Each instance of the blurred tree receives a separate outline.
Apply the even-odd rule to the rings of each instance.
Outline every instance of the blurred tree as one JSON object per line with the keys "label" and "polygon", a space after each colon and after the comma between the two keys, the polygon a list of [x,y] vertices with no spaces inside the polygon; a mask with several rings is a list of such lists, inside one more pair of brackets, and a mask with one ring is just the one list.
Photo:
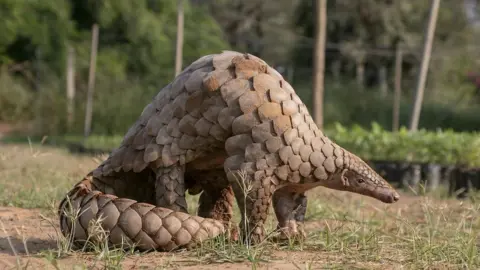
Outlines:
{"label": "blurred tree", "polygon": [[[176,8],[174,1],[162,0],[109,0],[101,1],[91,0],[79,1],[67,0],[33,1],[1,0],[0,5],[0,16],[2,20],[0,27],[0,65],[8,64],[13,65],[25,62],[31,64],[36,60],[42,61],[57,74],[63,74],[66,41],[74,43],[80,56],[88,66],[91,24],[98,22],[100,26],[99,59],[99,67],[120,76],[140,76],[149,83],[157,81],[161,78],[171,78],[174,55],[175,25],[171,23],[175,21]],[[185,8],[186,24],[186,34],[185,64],[204,54],[218,51],[229,47],[222,37],[221,29],[204,8],[192,8],[188,3]]]}
{"label": "blurred tree", "polygon": [[[176,1],[166,0],[106,0],[102,1],[90,0],[77,1],[69,0],[36,1],[14,0],[0,0],[0,16],[2,20],[0,27],[0,65],[17,74],[17,78],[29,82],[26,93],[31,92],[31,87],[43,88],[43,97],[37,96],[33,105],[38,111],[35,116],[52,117],[50,123],[63,125],[62,115],[52,116],[65,110],[62,98],[65,94],[64,88],[66,50],[68,44],[75,49],[77,75],[75,79],[78,92],[76,103],[82,103],[78,108],[83,108],[87,81],[91,39],[91,25],[98,22],[100,29],[97,62],[97,74],[95,99],[93,131],[103,133],[123,133],[141,111],[144,105],[159,89],[174,77]],[[185,5],[185,29],[184,64],[187,65],[203,55],[231,48],[223,36],[221,28],[208,12],[207,6],[193,6],[187,1]],[[48,127],[48,131],[62,132],[62,127]],[[77,125],[83,123],[83,119],[76,119]],[[0,90],[0,94],[12,92]],[[127,97],[131,99],[123,101]]]}
{"label": "blurred tree", "polygon": [[[334,70],[332,67],[335,62],[340,61],[343,73],[353,77],[357,71],[353,66],[358,63],[365,63],[365,83],[369,86],[377,85],[379,81],[378,70],[383,66],[387,66],[390,70],[394,64],[394,51],[398,42],[402,42],[406,51],[405,64],[403,65],[405,77],[414,79],[420,57],[420,47],[422,43],[428,15],[429,1],[423,1],[360,0],[356,1],[342,0],[333,0],[328,2],[328,33],[327,38],[330,44],[341,44],[337,47],[327,46],[327,70]],[[472,32],[467,20],[463,6],[453,1],[446,1],[441,7],[438,22],[438,31],[435,36],[434,48],[437,53],[465,43]],[[297,9],[295,23],[298,27],[298,33],[305,37],[298,44],[293,56],[296,66],[312,67],[311,55],[305,53],[307,47],[312,47],[313,30],[312,1],[302,0]]]}
{"label": "blurred tree", "polygon": [[[69,17],[69,2],[63,0],[41,1],[26,1],[4,0],[0,2],[0,16],[2,20],[0,27],[0,65],[7,65],[13,70],[19,73],[23,73],[32,85],[36,83],[33,78],[35,71],[39,72],[46,68],[45,65],[39,66],[39,62],[48,62],[48,69],[54,72],[61,72],[65,61],[65,50],[64,41],[67,40],[74,29]],[[36,74],[39,76],[43,74]]]}
{"label": "blurred tree", "polygon": [[241,0],[207,0],[202,2],[206,3],[215,19],[219,22],[229,42],[236,50],[248,52],[263,58],[271,65],[284,65],[289,62],[289,52],[297,40],[292,27],[291,19],[294,15],[295,9],[300,0],[280,0],[274,1],[252,0],[247,1]]}
{"label": "blurred tree", "polygon": [[[93,21],[97,21],[100,25],[100,38],[99,51],[119,51],[123,56],[121,57],[126,73],[130,76],[139,76],[147,83],[163,82],[175,76],[173,67],[175,52],[176,22],[176,1],[160,0],[141,0],[137,1],[119,0],[107,0],[100,2],[90,0],[88,1],[79,1],[73,13],[73,17],[81,30],[88,31]],[[204,54],[215,52],[229,47],[222,38],[220,29],[204,8],[192,8],[187,1],[185,5],[185,34],[184,63],[187,64]],[[109,53],[114,57],[109,57],[108,61],[112,61],[119,53]]]}

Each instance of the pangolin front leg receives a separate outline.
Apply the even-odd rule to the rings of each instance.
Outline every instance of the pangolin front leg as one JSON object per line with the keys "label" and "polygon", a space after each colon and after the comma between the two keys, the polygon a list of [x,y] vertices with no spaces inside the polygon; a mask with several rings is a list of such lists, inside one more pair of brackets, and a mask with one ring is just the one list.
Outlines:
{"label": "pangolin front leg", "polygon": [[268,216],[271,202],[271,191],[274,187],[273,183],[278,182],[271,173],[267,175],[265,170],[255,169],[251,162],[242,162],[239,169],[234,169],[236,163],[241,156],[232,156],[225,162],[225,166],[227,173],[227,177],[233,189],[240,211],[241,219],[240,226],[240,233],[243,240],[249,239],[251,244],[257,244],[261,242],[265,239],[265,231],[264,224]]}
{"label": "pangolin front leg", "polygon": [[184,177],[185,169],[185,165],[174,164],[169,167],[161,168],[157,169],[155,186],[156,206],[167,208],[176,211],[181,212],[188,213],[188,208],[185,196],[185,190],[186,192]]}
{"label": "pangolin front leg", "polygon": [[306,234],[304,230],[304,224],[303,224],[305,216],[307,204],[307,199],[304,193],[298,193],[290,191],[288,187],[284,187],[277,190],[273,195],[273,206],[278,222],[277,229],[281,232],[280,238],[281,240],[299,237],[301,238],[305,238]]}

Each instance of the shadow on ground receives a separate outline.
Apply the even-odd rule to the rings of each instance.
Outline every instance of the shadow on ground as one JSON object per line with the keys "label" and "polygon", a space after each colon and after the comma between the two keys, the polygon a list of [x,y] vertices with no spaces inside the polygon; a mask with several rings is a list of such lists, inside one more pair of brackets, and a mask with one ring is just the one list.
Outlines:
{"label": "shadow on ground", "polygon": [[18,255],[35,254],[45,250],[56,249],[57,245],[56,241],[52,240],[48,240],[36,238],[30,238],[26,240],[26,243],[23,242],[23,240],[15,237],[9,236],[7,237],[0,237],[0,253],[12,255]]}

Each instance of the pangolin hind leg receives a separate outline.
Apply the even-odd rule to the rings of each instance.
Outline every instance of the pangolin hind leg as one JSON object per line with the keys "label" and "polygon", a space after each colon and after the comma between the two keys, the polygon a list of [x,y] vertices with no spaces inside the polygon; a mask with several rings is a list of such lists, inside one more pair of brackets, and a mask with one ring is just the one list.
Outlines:
{"label": "pangolin hind leg", "polygon": [[211,170],[189,170],[185,175],[185,182],[187,183],[187,187],[193,187],[189,191],[190,194],[195,195],[201,192],[198,208],[197,215],[206,218],[210,218],[221,221],[229,230],[229,238],[232,240],[238,240],[238,233],[235,227],[231,223],[233,215],[233,206],[235,199],[232,187],[229,184],[223,169],[213,169]]}
{"label": "pangolin hind leg", "polygon": [[295,202],[297,206],[296,209],[294,217],[297,223],[298,229],[302,236],[306,238],[306,233],[304,228],[304,224],[306,212],[307,208],[308,200],[305,194],[306,193],[301,193],[296,195],[298,196],[295,198]]}
{"label": "pangolin hind leg", "polygon": [[176,211],[181,212],[188,213],[188,209],[186,200],[185,195],[186,188],[184,179],[185,167],[184,165],[175,164],[168,167],[160,168],[156,171],[155,194],[155,205],[161,207],[167,208]]}
{"label": "pangolin hind leg", "polygon": [[289,186],[278,189],[273,195],[273,208],[278,221],[277,229],[281,231],[280,239],[297,238],[295,237],[305,238],[306,234],[304,230],[304,224],[303,224],[305,216],[307,204],[307,199],[304,193],[297,193],[289,191]]}
{"label": "pangolin hind leg", "polygon": [[216,169],[218,170],[203,171],[195,172],[196,178],[200,181],[203,191],[199,199],[198,215],[202,217],[207,217],[222,221],[228,224],[232,218],[233,214],[233,206],[235,197],[234,196],[232,188],[229,184],[223,169]]}

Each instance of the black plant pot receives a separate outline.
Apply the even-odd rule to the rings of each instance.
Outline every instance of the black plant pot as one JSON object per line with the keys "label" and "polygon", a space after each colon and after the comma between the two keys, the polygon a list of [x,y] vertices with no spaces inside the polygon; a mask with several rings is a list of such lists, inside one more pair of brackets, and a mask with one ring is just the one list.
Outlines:
{"label": "black plant pot", "polygon": [[375,160],[370,162],[375,170],[390,183],[395,184],[401,185],[404,178],[410,167],[410,164],[405,162]]}
{"label": "black plant pot", "polygon": [[451,196],[456,195],[457,199],[462,199],[466,198],[471,190],[476,190],[480,189],[480,178],[478,170],[466,169],[462,167],[457,167],[452,170],[449,186],[449,195]]}

